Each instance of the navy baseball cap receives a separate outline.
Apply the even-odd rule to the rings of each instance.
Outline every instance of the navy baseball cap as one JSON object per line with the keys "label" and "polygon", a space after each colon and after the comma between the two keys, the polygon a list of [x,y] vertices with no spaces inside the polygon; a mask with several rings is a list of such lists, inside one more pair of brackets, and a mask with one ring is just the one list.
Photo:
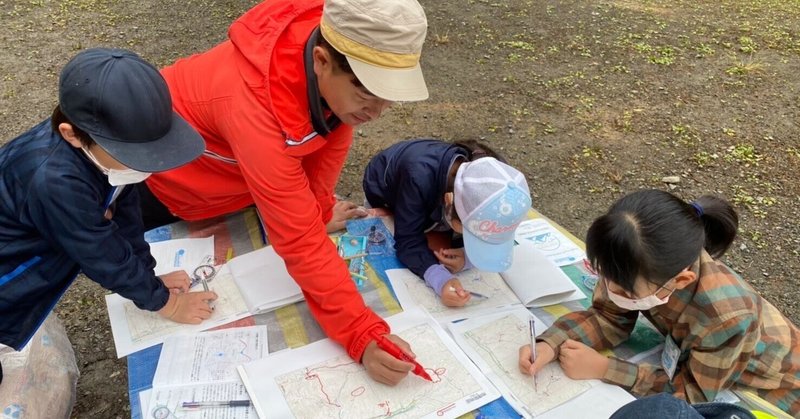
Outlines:
{"label": "navy baseball cap", "polygon": [[87,133],[92,139],[115,159],[129,168],[143,172],[160,172],[186,164],[201,155],[205,147],[204,140],[185,120],[172,110],[171,98],[166,82],[157,69],[133,52],[121,49],[93,48],[80,52],[68,62],[61,72],[59,84],[59,101],[61,110],[70,122]]}

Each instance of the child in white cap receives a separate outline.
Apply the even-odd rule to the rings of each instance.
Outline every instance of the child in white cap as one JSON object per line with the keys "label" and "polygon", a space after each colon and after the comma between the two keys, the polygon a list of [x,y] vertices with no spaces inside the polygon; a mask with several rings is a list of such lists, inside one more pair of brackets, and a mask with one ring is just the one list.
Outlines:
{"label": "child in white cap", "polygon": [[[500,272],[510,268],[515,230],[531,208],[531,197],[524,175],[504,162],[488,147],[476,142],[452,143],[429,139],[418,139],[397,143],[372,158],[365,172],[363,184],[367,201],[371,206],[388,208],[393,212],[395,219],[395,235],[398,258],[414,273],[423,278],[447,306],[464,306],[470,299],[470,294],[453,274],[466,268],[476,267],[483,271]],[[463,249],[456,241],[451,248],[430,250],[425,234],[431,231],[446,231],[463,235]]]}
{"label": "child in white cap", "polygon": [[133,186],[153,173],[180,167],[202,154],[204,142],[198,133],[173,111],[169,90],[158,70],[133,52],[119,49],[94,48],[80,52],[65,65],[59,79],[59,101],[52,116],[0,147],[0,238],[0,354],[4,345],[21,351],[80,272],[104,287],[132,301],[140,309],[153,311],[176,322],[198,324],[212,315],[207,301],[217,299],[214,292],[188,292],[190,279],[183,270],[156,276],[154,270],[156,263],[145,240],[139,209],[139,196]]}

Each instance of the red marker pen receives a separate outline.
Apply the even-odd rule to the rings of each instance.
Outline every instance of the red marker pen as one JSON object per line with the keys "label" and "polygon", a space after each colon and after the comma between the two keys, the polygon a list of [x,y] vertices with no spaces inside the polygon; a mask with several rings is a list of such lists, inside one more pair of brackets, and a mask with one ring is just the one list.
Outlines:
{"label": "red marker pen", "polygon": [[414,364],[413,373],[429,381],[432,381],[432,379],[422,366],[407,354],[395,343],[386,337],[375,332],[372,332],[372,336],[375,340],[379,348],[385,351],[397,359]]}

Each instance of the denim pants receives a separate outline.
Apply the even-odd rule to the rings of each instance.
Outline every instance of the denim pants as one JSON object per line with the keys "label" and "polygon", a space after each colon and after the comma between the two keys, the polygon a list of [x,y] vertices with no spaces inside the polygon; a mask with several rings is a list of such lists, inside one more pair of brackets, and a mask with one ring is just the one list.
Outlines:
{"label": "denim pants", "polygon": [[745,409],[734,404],[714,402],[708,403],[689,404],[685,401],[666,393],[661,393],[636,400],[622,407],[613,414],[610,419],[756,419],[753,415]]}

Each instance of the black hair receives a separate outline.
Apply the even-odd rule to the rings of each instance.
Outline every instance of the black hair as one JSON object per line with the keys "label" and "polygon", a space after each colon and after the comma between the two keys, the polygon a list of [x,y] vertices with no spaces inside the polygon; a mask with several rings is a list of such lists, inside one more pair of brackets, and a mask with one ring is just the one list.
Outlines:
{"label": "black hair", "polygon": [[485,157],[491,157],[496,159],[501,162],[508,164],[505,158],[485,144],[473,139],[467,139],[463,140],[459,140],[453,141],[453,144],[462,148],[468,152],[467,161],[473,161]]}
{"label": "black hair", "polygon": [[346,56],[337,50],[320,34],[317,38],[317,46],[320,46],[327,50],[333,61],[338,69],[342,71],[351,75],[355,76],[355,75],[349,63],[346,58]]}
{"label": "black hair", "polygon": [[618,285],[628,292],[632,292],[636,278],[640,276],[657,285],[662,285],[696,261],[703,247],[714,258],[721,257],[731,245],[737,233],[738,217],[733,207],[724,199],[708,195],[702,196],[690,204],[668,192],[657,190],[641,190],[625,196],[612,205],[608,212],[594,221],[587,232],[586,243],[587,256],[593,268],[602,276]]}
{"label": "black hair", "polygon": [[55,134],[60,135],[59,124],[66,123],[71,125],[74,133],[79,139],[82,145],[87,148],[96,143],[87,133],[79,128],[68,119],[63,113],[59,105],[57,105],[54,110],[51,117],[51,126]]}

